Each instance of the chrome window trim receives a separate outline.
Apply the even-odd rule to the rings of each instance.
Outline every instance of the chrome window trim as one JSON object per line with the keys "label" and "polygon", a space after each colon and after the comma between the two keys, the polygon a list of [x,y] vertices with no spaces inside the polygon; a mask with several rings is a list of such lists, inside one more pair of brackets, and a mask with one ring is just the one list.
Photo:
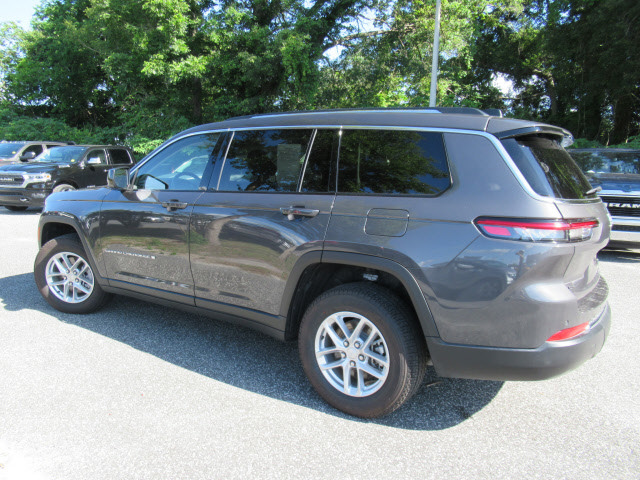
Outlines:
{"label": "chrome window trim", "polygon": [[[189,136],[240,131],[282,129],[325,129],[348,130],[354,129],[387,130],[419,131],[473,135],[483,137],[490,141],[525,192],[535,200],[551,204],[557,203],[574,204],[597,203],[602,202],[598,196],[592,199],[566,199],[542,196],[535,192],[515,164],[497,136],[485,131],[462,129],[428,127],[376,125],[343,125],[331,124],[287,125],[280,125],[245,127],[229,127],[225,129],[217,129],[203,130],[176,137],[172,142],[168,143],[148,158],[143,160],[131,169],[131,174],[166,148],[177,141]],[[327,114],[324,112],[311,113],[316,115]],[[289,116],[292,114],[276,114],[280,116]],[[222,160],[226,161],[227,151]],[[397,112],[407,113],[406,109]],[[216,189],[219,185],[219,177]]]}

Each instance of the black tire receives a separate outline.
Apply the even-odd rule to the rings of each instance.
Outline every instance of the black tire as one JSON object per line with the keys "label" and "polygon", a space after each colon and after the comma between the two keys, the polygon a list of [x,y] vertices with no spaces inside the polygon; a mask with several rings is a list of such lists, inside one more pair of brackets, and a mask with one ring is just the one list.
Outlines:
{"label": "black tire", "polygon": [[52,193],[55,193],[65,191],[73,191],[77,189],[73,186],[69,184],[63,183],[57,185],[53,188]]}
{"label": "black tire", "polygon": [[[398,408],[418,390],[426,372],[428,358],[425,340],[414,314],[401,299],[385,288],[368,282],[341,285],[324,293],[313,302],[305,313],[300,326],[298,342],[301,361],[306,374],[318,394],[332,406],[348,414],[365,418],[376,418],[390,413]],[[345,322],[349,328],[363,321],[368,325],[373,324],[382,341],[373,343],[378,350],[371,346],[367,353],[364,346],[369,340],[344,347],[349,343],[347,337],[340,339],[348,341],[339,347],[325,328],[339,312],[351,312],[357,316],[344,315]],[[334,385],[340,382],[339,374],[343,375],[343,384],[347,383],[350,388],[354,380],[367,376],[370,383],[371,393],[360,395],[361,388],[349,395]],[[383,369],[385,362],[377,363],[371,354],[386,358],[386,379],[379,386],[377,377],[368,376],[365,370],[372,366]],[[316,346],[326,345],[327,340],[330,344],[327,349],[340,348],[342,352],[323,355],[320,361],[316,356]],[[346,370],[341,367],[325,368],[326,374],[321,370],[319,362],[333,365],[333,361],[353,365]],[[365,387],[366,382],[358,380],[359,384]]]}
{"label": "black tire", "polygon": [[8,205],[3,206],[10,211],[16,212],[20,211],[24,211],[28,209],[28,207],[26,206],[20,206]]}
{"label": "black tire", "polygon": [[[34,269],[35,282],[41,294],[52,307],[64,313],[83,314],[92,312],[100,308],[110,299],[111,295],[103,291],[97,281],[84,249],[77,236],[73,234],[68,234],[48,241],[40,250],[35,260]],[[77,299],[74,297],[69,301],[59,298],[59,294],[68,292],[63,287],[57,288],[48,284],[47,279],[47,270],[50,260],[59,255],[75,260],[80,259],[82,267],[87,266],[83,273],[76,277],[71,273],[72,277],[77,278],[83,289],[90,290],[89,294],[80,291],[81,298]],[[75,283],[66,281],[67,277],[63,272],[55,278],[59,280],[64,279],[65,283]],[[87,287],[92,282],[92,289]],[[57,269],[53,262],[52,268]],[[54,290],[58,291],[58,295]]]}

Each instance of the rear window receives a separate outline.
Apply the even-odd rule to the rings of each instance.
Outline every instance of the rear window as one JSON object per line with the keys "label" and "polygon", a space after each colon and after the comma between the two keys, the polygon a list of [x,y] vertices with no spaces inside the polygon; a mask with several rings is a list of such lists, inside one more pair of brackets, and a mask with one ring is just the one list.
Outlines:
{"label": "rear window", "polygon": [[502,143],[518,168],[534,191],[541,196],[566,199],[583,199],[596,197],[596,193],[586,194],[593,188],[578,166],[557,140],[542,136],[524,136],[520,137],[505,139]]}

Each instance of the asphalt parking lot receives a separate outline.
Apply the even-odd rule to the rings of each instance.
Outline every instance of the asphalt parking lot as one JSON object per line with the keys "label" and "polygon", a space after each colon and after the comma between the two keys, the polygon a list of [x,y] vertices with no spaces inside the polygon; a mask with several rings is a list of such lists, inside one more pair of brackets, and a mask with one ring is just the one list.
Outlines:
{"label": "asphalt parking lot", "polygon": [[417,478],[640,479],[640,301],[640,252],[605,252],[600,255],[602,271],[609,284],[614,326],[601,354],[578,369],[556,379],[539,382],[492,382],[439,379],[431,372],[418,394],[402,409],[387,417],[372,421],[357,420],[328,407],[306,382],[294,344],[285,344],[246,329],[125,298],[117,298],[102,311],[88,316],[65,315],[51,308],[37,292],[32,274],[39,211],[15,213],[0,209],[0,479],[88,479],[377,478]]}

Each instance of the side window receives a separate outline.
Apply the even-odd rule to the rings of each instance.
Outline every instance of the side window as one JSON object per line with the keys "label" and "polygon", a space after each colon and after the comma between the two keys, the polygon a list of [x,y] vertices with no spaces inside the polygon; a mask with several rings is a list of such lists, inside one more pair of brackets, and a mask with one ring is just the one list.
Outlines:
{"label": "side window", "polygon": [[96,149],[88,152],[86,159],[87,165],[104,165],[107,163],[105,149]]}
{"label": "side window", "polygon": [[40,155],[43,151],[43,146],[41,145],[33,145],[27,148],[26,148],[22,154],[23,155],[30,152],[34,152],[36,156]]}
{"label": "side window", "polygon": [[132,163],[129,153],[126,149],[119,148],[115,149],[110,149],[109,153],[110,155],[111,164],[117,165],[130,164]]}
{"label": "side window", "polygon": [[342,135],[339,159],[338,189],[340,193],[414,195],[432,195],[442,192],[450,186],[450,178],[442,134],[431,132],[386,130],[345,130]]}
{"label": "side window", "polygon": [[313,131],[309,129],[293,129],[289,130],[261,130],[236,132],[231,143],[222,172],[218,188],[220,191],[293,192],[297,190],[298,182],[305,159],[307,150]]}
{"label": "side window", "polygon": [[339,131],[335,129],[333,130],[318,130],[314,139],[306,166],[303,173],[303,179],[301,187],[301,192],[306,192],[331,193],[335,192],[335,169],[337,154],[339,135]]}
{"label": "side window", "polygon": [[165,189],[178,190],[197,190],[200,185],[204,172],[210,160],[211,153],[221,133],[206,134],[186,137],[173,143],[159,152],[137,170],[134,186],[140,189],[161,190]]}

